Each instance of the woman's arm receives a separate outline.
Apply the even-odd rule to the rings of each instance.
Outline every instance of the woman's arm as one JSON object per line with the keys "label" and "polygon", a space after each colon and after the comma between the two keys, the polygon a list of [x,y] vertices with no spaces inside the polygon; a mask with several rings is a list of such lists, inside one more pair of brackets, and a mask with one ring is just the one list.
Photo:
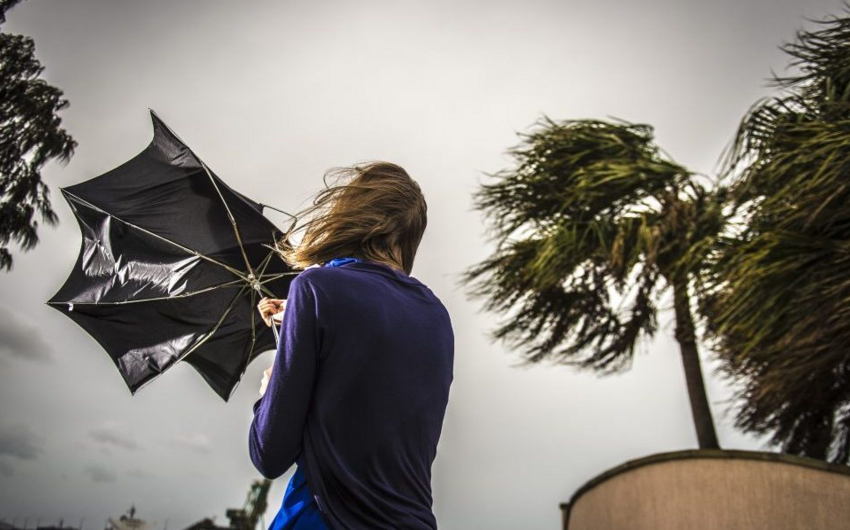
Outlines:
{"label": "woman's arm", "polygon": [[313,389],[316,370],[316,362],[320,345],[315,291],[307,279],[299,275],[291,283],[281,327],[280,341],[266,392],[254,405],[254,416],[249,433],[249,449],[251,460],[259,472],[266,478],[275,479],[287,471],[301,452],[303,429]]}

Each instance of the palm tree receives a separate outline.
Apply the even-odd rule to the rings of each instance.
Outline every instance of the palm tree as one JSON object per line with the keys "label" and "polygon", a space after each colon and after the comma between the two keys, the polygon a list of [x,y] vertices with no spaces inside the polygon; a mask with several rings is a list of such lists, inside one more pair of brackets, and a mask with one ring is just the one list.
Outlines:
{"label": "palm tree", "polygon": [[744,118],[727,160],[726,176],[731,182],[729,193],[743,222],[733,235],[724,238],[713,269],[707,269],[699,291],[705,291],[700,306],[723,362],[723,370],[741,382],[737,426],[752,433],[771,434],[771,441],[786,452],[850,464],[850,218],[850,17],[820,21],[817,31],[798,33],[796,42],[782,46],[800,73],[790,77],[774,77],[774,84],[781,90],[778,96],[758,101]]}
{"label": "palm tree", "polygon": [[672,286],[676,324],[675,336],[680,345],[690,402],[700,448],[719,447],[701,373],[690,302],[689,283],[723,224],[721,195],[707,191],[688,170],[664,157],[653,143],[653,129],[646,125],[574,119],[557,123],[544,116],[537,131],[522,135],[524,142],[508,151],[517,159],[517,167],[487,175],[498,180],[482,186],[475,196],[475,206],[489,217],[497,246],[494,254],[465,272],[462,282],[471,287],[471,296],[486,299],[485,308],[507,316],[492,335],[518,347],[525,362],[551,361],[607,374],[629,367],[638,338],[656,333],[659,295]]}

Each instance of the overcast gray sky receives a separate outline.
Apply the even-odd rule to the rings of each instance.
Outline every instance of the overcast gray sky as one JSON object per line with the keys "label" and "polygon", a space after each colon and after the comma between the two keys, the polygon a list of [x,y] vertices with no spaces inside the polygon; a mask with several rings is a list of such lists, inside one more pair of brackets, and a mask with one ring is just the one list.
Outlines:
{"label": "overcast gray sky", "polygon": [[[655,340],[645,343],[630,372],[605,379],[553,365],[517,369],[518,355],[487,337],[497,321],[458,287],[458,274],[490,253],[481,216],[472,209],[471,195],[485,176],[511,164],[506,151],[543,113],[554,119],[615,117],[655,125],[658,143],[679,162],[709,175],[747,107],[769,91],[765,78],[787,64],[778,47],[812,19],[841,12],[841,0],[741,0],[479,1],[133,1],[29,0],[10,11],[3,31],[32,36],[48,81],[62,89],[72,105],[62,113],[63,124],[80,144],[68,166],[48,165],[43,173],[62,223],[40,231],[41,243],[32,253],[16,254],[14,272],[0,275],[0,518],[78,525],[96,530],[135,503],[139,516],[175,530],[213,514],[223,524],[225,508],[242,506],[250,482],[258,476],[247,455],[247,435],[261,375],[274,353],[268,352],[252,365],[230,402],[225,405],[189,366],[179,365],[132,397],[108,357],[85,332],[43,303],[60,287],[74,263],[81,239],[75,221],[57,188],[92,178],[128,160],[147,146],[153,136],[147,108],[153,108],[219,176],[242,193],[285,209],[299,209],[318,187],[327,168],[379,158],[397,162],[420,182],[429,204],[429,225],[412,275],[431,287],[450,310],[456,335],[455,379],[434,471],[435,511],[443,529],[557,528],[558,506],[589,478],[630,458],[696,446],[681,365],[668,313]],[[704,351],[710,397],[724,448],[761,449],[760,441],[735,431],[726,410],[730,390]],[[277,512],[289,473],[272,487],[266,522]]]}

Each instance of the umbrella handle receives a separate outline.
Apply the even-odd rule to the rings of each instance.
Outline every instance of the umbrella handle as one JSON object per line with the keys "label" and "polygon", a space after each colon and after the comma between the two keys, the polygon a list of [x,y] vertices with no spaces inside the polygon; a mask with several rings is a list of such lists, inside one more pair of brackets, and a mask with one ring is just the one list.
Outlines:
{"label": "umbrella handle", "polygon": [[[279,329],[275,321],[274,314],[269,317],[271,320],[271,326],[275,339],[276,347],[279,347],[280,340],[279,333]],[[254,287],[261,296],[262,292],[257,283]],[[281,326],[282,324],[282,318],[281,320]]]}
{"label": "umbrella handle", "polygon": [[272,316],[271,321],[272,319],[272,328],[275,339],[276,346],[279,346],[280,341],[279,332],[277,325],[277,324]]}
{"label": "umbrella handle", "polygon": [[[281,312],[274,314],[270,317],[271,319],[273,333],[275,338],[276,346],[279,346],[280,340],[280,331],[282,327],[283,317]],[[284,308],[285,306],[286,300],[284,300]],[[280,322],[278,324],[278,319]],[[279,319],[277,318],[279,315]]]}

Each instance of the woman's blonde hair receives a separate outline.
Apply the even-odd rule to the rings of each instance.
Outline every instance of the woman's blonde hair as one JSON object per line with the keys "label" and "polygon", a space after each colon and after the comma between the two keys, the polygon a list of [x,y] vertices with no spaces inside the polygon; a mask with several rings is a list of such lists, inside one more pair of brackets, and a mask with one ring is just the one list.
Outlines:
{"label": "woman's blonde hair", "polygon": [[[388,262],[410,275],[417,250],[427,224],[427,205],[419,186],[401,166],[385,161],[374,161],[358,166],[332,168],[324,174],[325,188],[314,197],[313,204],[298,214],[297,219],[307,218],[306,222],[297,228],[294,224],[279,243],[278,249],[282,257],[291,267],[300,268],[323,263],[335,258],[351,256],[369,261]],[[291,245],[291,235],[304,229],[304,235],[297,246]]]}

